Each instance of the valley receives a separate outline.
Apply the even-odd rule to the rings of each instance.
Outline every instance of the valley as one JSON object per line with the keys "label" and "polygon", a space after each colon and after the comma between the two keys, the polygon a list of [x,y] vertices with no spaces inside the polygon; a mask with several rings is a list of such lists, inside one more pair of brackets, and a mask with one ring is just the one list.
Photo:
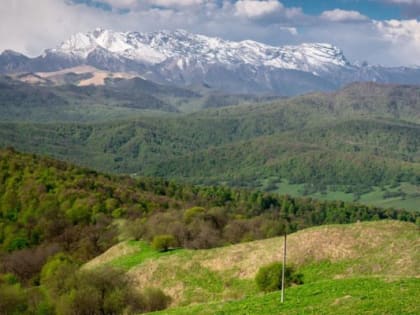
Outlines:
{"label": "valley", "polygon": [[0,25],[0,139],[0,315],[107,315],[166,314],[170,315],[373,314],[420,314],[420,68],[418,64],[419,6],[412,1],[324,1],[322,5],[307,1],[266,0],[214,1],[116,1],[56,0],[47,1],[4,4],[6,16],[1,16]]}
{"label": "valley", "polygon": [[[0,123],[0,145],[13,146],[20,150],[48,155],[102,171],[123,174],[159,177],[201,185],[224,185],[246,188],[255,188],[300,196],[311,196],[322,199],[342,199],[418,210],[419,156],[420,127],[419,90],[416,86],[398,86],[367,83],[353,84],[335,93],[317,93],[286,99],[245,98],[245,96],[219,97],[228,101],[219,107],[215,98],[210,93],[211,108],[196,109],[191,113],[182,113],[177,98],[185,103],[199,104],[205,97],[197,92],[158,85],[141,79],[115,80],[102,87],[75,87],[69,86],[50,88],[11,81],[31,98],[19,106],[6,104],[15,104],[19,89],[13,94],[5,94]],[[48,102],[44,101],[46,90],[48,94]]]}

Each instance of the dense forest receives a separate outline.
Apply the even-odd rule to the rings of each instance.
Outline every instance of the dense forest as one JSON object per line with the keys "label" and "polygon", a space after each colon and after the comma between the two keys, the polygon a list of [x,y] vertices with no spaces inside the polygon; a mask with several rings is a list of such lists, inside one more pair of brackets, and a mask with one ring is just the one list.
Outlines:
{"label": "dense forest", "polygon": [[[418,201],[420,174],[420,135],[419,118],[420,89],[412,86],[399,86],[365,83],[351,85],[336,93],[326,94],[313,94],[282,100],[272,100],[267,103],[250,105],[239,104],[235,106],[204,110],[190,114],[160,115],[134,115],[129,119],[115,121],[109,118],[102,122],[75,123],[72,119],[63,124],[52,117],[47,121],[31,118],[25,123],[14,122],[5,115],[0,125],[0,146],[13,146],[23,151],[49,155],[97,170],[113,173],[159,177],[196,184],[212,185],[227,184],[234,187],[245,187],[277,191],[278,183],[285,182],[306,185],[299,194],[330,191],[343,191],[354,195],[353,200],[358,200],[359,196],[379,187],[384,191],[383,198],[389,195],[387,189],[405,184],[415,187],[410,191],[401,190],[400,195]],[[123,81],[113,84],[120,88],[138,87],[143,81]],[[51,116],[51,111],[31,109],[47,118]],[[149,87],[153,92],[163,94],[161,90]],[[262,181],[271,181],[270,185],[261,186]],[[25,116],[25,110],[18,115]]]}
{"label": "dense forest", "polygon": [[136,237],[150,240],[156,235],[171,234],[175,237],[178,246],[193,248],[206,248],[248,240],[265,238],[315,225],[331,223],[347,223],[362,220],[395,219],[415,222],[419,213],[392,209],[385,209],[338,201],[324,202],[306,198],[295,198],[256,191],[238,190],[225,187],[201,187],[178,184],[164,180],[111,176],[50,159],[18,153],[11,148],[0,152],[0,247],[3,254],[10,255],[23,250],[51,244],[84,261],[102,252],[116,241],[119,232],[115,219],[128,219],[126,228],[130,229]]}

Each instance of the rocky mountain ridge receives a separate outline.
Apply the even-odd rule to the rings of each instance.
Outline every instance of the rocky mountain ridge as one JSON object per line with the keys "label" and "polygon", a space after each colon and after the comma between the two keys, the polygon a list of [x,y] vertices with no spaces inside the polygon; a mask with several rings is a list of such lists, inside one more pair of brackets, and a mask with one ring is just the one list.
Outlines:
{"label": "rocky mountain ridge", "polygon": [[233,93],[260,93],[282,95],[293,95],[320,90],[333,90],[354,81],[370,81],[387,83],[420,84],[420,69],[403,67],[391,68],[350,63],[340,49],[332,45],[323,43],[305,43],[294,46],[289,45],[276,47],[249,40],[237,42],[190,33],[182,30],[146,33],[132,32],[117,32],[98,28],[91,32],[75,34],[54,49],[48,49],[39,57],[29,58],[19,53],[8,50],[0,54],[0,73],[52,71],[83,65],[89,65],[106,71],[134,73],[155,82],[182,86],[203,85]]}

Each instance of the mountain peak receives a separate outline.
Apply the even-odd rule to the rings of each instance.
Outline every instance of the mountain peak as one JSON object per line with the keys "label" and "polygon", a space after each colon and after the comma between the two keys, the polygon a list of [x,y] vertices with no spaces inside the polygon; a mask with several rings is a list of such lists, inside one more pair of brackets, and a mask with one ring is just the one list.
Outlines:
{"label": "mountain peak", "polygon": [[225,40],[220,38],[196,34],[180,29],[173,31],[164,30],[150,33],[130,32],[116,32],[109,30],[98,28],[91,32],[85,33],[77,33],[64,42],[54,51],[82,58],[86,58],[93,51],[98,48],[104,49],[119,58],[124,58],[148,64],[158,64],[168,60],[183,60],[180,64],[186,64],[193,59],[203,64],[221,64],[225,66],[232,67],[242,64],[251,65],[257,67],[266,66],[274,68],[291,69],[316,73],[328,70],[333,67],[343,67],[349,64],[341,50],[331,44],[317,43],[309,43],[293,46],[272,46],[250,40],[246,40],[238,42]]}
{"label": "mountain peak", "polygon": [[296,45],[273,46],[251,40],[235,41],[193,33],[180,29],[172,31],[166,30],[151,32],[119,32],[101,28],[97,28],[89,32],[75,34],[54,49],[45,50],[44,55],[31,59],[7,51],[0,55],[0,73],[52,71],[82,65],[90,65],[103,70],[121,72],[131,72],[158,83],[183,86],[200,85],[208,85],[215,89],[238,93],[270,93],[289,95],[318,90],[331,90],[355,81],[368,81],[416,84],[420,81],[420,68],[387,68],[380,66],[367,66],[349,63],[341,49],[328,43],[304,43]]}
{"label": "mountain peak", "polygon": [[7,49],[5,50],[1,53],[1,56],[6,57],[4,56],[17,57],[25,57],[26,59],[26,56],[20,53],[13,50]]}

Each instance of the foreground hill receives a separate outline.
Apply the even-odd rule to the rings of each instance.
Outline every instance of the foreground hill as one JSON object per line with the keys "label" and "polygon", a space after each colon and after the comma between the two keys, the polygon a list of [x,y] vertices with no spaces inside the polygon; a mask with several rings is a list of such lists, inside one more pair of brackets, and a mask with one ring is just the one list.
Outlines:
{"label": "foreground hill", "polygon": [[[174,303],[200,302],[203,297],[220,298],[225,291],[228,298],[239,298],[244,292],[255,293],[255,286],[250,278],[255,271],[240,265],[253,257],[244,252],[270,246],[270,240],[262,247],[256,243],[238,245],[237,250],[242,253],[231,261],[216,261],[223,255],[229,255],[229,247],[220,246],[282,235],[285,231],[292,232],[316,225],[331,223],[347,223],[362,220],[398,219],[402,221],[417,222],[419,213],[379,208],[344,202],[322,202],[306,198],[296,198],[254,191],[236,190],[223,187],[195,187],[154,179],[135,179],[128,177],[106,175],[55,160],[16,152],[12,149],[0,150],[0,313],[69,314],[78,308],[98,309],[105,304],[115,310],[156,310],[166,306],[170,295]],[[403,254],[406,246],[416,246],[414,235],[399,242],[404,266],[416,271],[418,258]],[[371,240],[362,246],[368,250],[372,244],[382,247],[369,238],[377,232],[365,233],[361,230],[346,236],[337,248],[360,236]],[[183,248],[162,253],[149,246],[162,237],[171,239],[170,247]],[[165,258],[184,265],[172,279],[164,278],[169,266]],[[399,233],[403,237],[412,232],[414,225],[407,224]],[[119,239],[141,239],[112,247]],[[385,273],[386,267],[377,261],[374,271]],[[162,265],[162,273],[149,263],[154,259]],[[114,271],[108,268],[109,264],[130,272]],[[79,269],[79,265],[95,257],[85,268]],[[134,278],[142,285],[133,287],[130,283]],[[207,252],[191,250],[221,247]],[[100,298],[103,288],[112,292]],[[388,230],[399,231],[400,227],[396,224]],[[357,252],[345,247],[347,252],[357,256]],[[140,295],[136,295],[132,288],[140,289]],[[339,272],[345,275],[349,271],[345,268]],[[276,259],[274,255],[260,261]],[[151,269],[147,271],[140,269],[148,265]],[[150,289],[144,285],[163,287]],[[187,285],[179,282],[185,277]],[[329,231],[340,240],[339,234]],[[407,239],[415,242],[406,245]],[[116,293],[122,300],[114,299]],[[309,257],[309,252],[301,252]],[[87,290],[94,293],[86,295]]]}
{"label": "foreground hill", "polygon": [[[215,249],[194,251],[182,250],[160,254],[153,254],[144,243],[132,242],[122,243],[87,264],[84,268],[97,268],[103,264],[124,267],[133,281],[135,287],[142,288],[149,286],[160,287],[173,298],[172,311],[164,312],[170,314],[215,314],[216,309],[221,314],[253,314],[257,311],[267,315],[283,309],[287,314],[296,314],[311,310],[315,311],[320,310],[327,314],[339,311],[345,315],[369,310],[375,314],[388,313],[400,313],[415,314],[418,309],[415,302],[418,296],[420,269],[420,236],[418,228],[413,224],[392,221],[347,224],[343,225],[332,225],[307,229],[288,235],[288,262],[294,265],[304,276],[304,284],[287,290],[286,305],[280,306],[278,293],[261,296],[254,282],[255,275],[260,267],[276,261],[281,261],[283,238],[276,238],[233,245]],[[201,305],[176,309],[177,306],[188,305],[197,303],[205,303]],[[238,300],[224,304],[215,304],[217,301]],[[394,298],[391,296],[401,290],[401,294]]]}
{"label": "foreground hill", "polygon": [[[25,151],[47,154],[107,172],[157,176],[207,185],[227,184],[233,186],[247,187],[298,195],[312,195],[318,198],[356,200],[418,210],[419,195],[420,157],[420,88],[413,86],[380,85],[370,83],[351,85],[336,93],[328,94],[312,94],[287,100],[273,101],[267,104],[247,105],[201,111],[193,114],[165,117],[153,115],[128,120],[89,124],[76,123],[72,119],[70,124],[54,123],[54,119],[48,120],[51,113],[42,109],[37,114],[45,118],[48,123],[35,124],[33,120],[24,124],[13,122],[0,124],[0,145],[11,145]],[[118,84],[135,84],[133,80]]]}
{"label": "foreground hill", "polygon": [[232,301],[224,303],[213,303],[177,308],[159,312],[155,312],[152,314],[183,315],[197,315],[230,314],[234,315],[253,314],[269,315],[276,314],[296,315],[309,313],[322,314],[373,314],[377,315],[390,314],[418,314],[420,310],[417,303],[420,280],[414,278],[408,279],[395,279],[391,281],[377,278],[356,278],[352,279],[342,279],[330,281],[323,281],[290,288],[287,292],[285,304],[280,304],[280,296],[278,292],[262,295],[249,297],[239,301]]}

